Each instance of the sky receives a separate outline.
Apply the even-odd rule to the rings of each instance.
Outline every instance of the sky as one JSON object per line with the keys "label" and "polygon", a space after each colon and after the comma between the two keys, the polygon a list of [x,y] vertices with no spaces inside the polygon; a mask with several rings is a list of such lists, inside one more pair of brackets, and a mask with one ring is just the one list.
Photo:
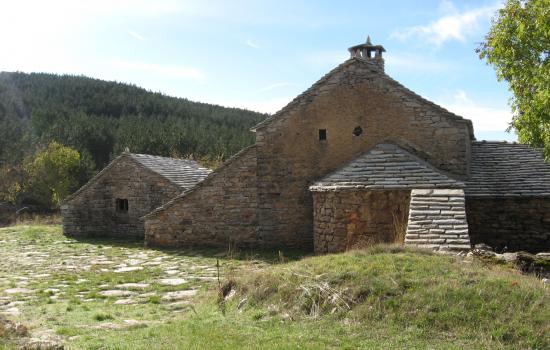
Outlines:
{"label": "sky", "polygon": [[478,57],[475,50],[490,28],[491,20],[502,3],[494,0],[428,0],[416,1],[378,0],[339,1],[233,0],[95,0],[91,1],[69,0],[0,0],[0,71],[44,72],[79,75],[134,84],[146,89],[192,100],[248,109],[266,113],[274,113],[336,66],[349,58],[348,47],[365,42],[368,34],[374,44],[382,44],[387,51],[384,56],[386,73],[416,93],[472,121],[477,139],[516,141],[516,134],[505,132],[512,118],[508,101],[511,95],[505,82],[498,82],[494,70]]}

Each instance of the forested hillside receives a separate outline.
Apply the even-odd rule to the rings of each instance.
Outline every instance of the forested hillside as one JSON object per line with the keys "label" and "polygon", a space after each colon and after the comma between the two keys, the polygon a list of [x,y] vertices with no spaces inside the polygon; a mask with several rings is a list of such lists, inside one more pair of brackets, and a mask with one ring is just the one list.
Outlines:
{"label": "forested hillside", "polygon": [[21,172],[14,171],[41,150],[46,149],[53,141],[57,144],[50,149],[56,150],[60,144],[78,151],[81,165],[79,183],[87,180],[93,174],[126,149],[132,152],[177,157],[189,157],[209,161],[219,161],[227,158],[244,147],[253,143],[253,135],[248,129],[266,117],[266,115],[244,110],[194,102],[149,91],[133,85],[104,81],[85,77],[36,73],[31,74],[0,72],[0,165],[3,169],[3,179],[5,184],[9,176],[18,177]]}
{"label": "forested hillside", "polygon": [[183,156],[192,155],[196,157],[226,158],[254,141],[249,128],[263,119],[266,115],[244,110],[194,102],[185,99],[169,97],[159,93],[154,93],[132,85],[110,82],[79,76],[65,76],[37,73],[28,74],[1,72],[0,78],[0,157],[2,161],[17,162],[27,153],[32,151],[37,144],[55,140],[80,152],[88,152],[98,167],[104,166],[110,158],[128,147],[129,151],[169,156]]}

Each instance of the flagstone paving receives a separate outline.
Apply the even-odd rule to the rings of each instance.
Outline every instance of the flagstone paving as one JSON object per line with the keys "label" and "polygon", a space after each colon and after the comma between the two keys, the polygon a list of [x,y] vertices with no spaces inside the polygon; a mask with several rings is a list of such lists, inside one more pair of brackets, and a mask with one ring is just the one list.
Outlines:
{"label": "flagstone paving", "polygon": [[[115,329],[119,330],[161,322],[185,316],[189,309],[183,306],[192,304],[194,299],[200,297],[200,291],[217,288],[218,271],[223,279],[242,268],[255,269],[264,267],[267,263],[261,260],[249,259],[237,260],[224,258],[220,251],[203,252],[186,250],[176,251],[167,251],[144,248],[141,242],[132,243],[100,240],[83,240],[69,239],[62,235],[60,226],[16,226],[0,229],[0,314],[26,325],[33,334],[55,333],[59,336],[83,337],[93,337],[98,329]],[[218,260],[220,264],[219,272],[216,264]]]}

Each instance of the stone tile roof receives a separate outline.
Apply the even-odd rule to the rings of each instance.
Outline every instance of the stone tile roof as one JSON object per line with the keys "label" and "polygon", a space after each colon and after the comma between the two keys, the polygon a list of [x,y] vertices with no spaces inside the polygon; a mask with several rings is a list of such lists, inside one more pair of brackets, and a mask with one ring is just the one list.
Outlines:
{"label": "stone tile roof", "polygon": [[430,165],[426,162],[393,144],[379,144],[370,151],[349,163],[342,168],[332,173],[310,186],[311,191],[324,191],[348,189],[429,188],[459,188],[465,185],[461,182],[453,179]]}
{"label": "stone tile roof", "polygon": [[158,174],[178,186],[184,191],[194,186],[206,178],[213,170],[202,167],[195,161],[186,159],[179,159],[141,154],[135,154],[124,152],[110,163],[79,189],[75,192],[63,200],[62,203],[66,203],[72,200],[102,177],[123,158],[128,157],[138,163],[140,166]]}
{"label": "stone tile roof", "polygon": [[144,154],[137,154],[127,153],[128,156],[143,166],[185,189],[190,188],[207,177],[212,171],[212,170],[203,167],[194,160],[169,158]]}
{"label": "stone tile roof", "polygon": [[145,220],[156,215],[161,212],[169,208],[176,203],[202,187],[209,184],[215,177],[222,173],[223,170],[241,158],[247,156],[250,151],[256,151],[256,145],[251,145],[244,148],[235,154],[224,162],[218,167],[213,171],[210,172],[207,177],[205,177],[203,181],[198,182],[195,186],[187,189],[177,196],[151,212],[140,218],[143,220]]}
{"label": "stone tile roof", "polygon": [[465,190],[467,196],[550,196],[550,165],[546,163],[540,150],[534,149],[526,145],[512,143],[483,141],[472,143],[472,151],[470,173]]}

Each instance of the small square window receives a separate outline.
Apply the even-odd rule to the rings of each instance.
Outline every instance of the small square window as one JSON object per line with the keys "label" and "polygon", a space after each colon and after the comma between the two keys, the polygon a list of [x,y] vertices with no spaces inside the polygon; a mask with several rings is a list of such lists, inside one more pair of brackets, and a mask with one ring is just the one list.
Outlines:
{"label": "small square window", "polygon": [[117,198],[116,201],[116,211],[119,212],[128,212],[128,201],[127,199],[123,199]]}
{"label": "small square window", "polygon": [[327,133],[326,129],[319,129],[319,139],[320,141],[327,140]]}

